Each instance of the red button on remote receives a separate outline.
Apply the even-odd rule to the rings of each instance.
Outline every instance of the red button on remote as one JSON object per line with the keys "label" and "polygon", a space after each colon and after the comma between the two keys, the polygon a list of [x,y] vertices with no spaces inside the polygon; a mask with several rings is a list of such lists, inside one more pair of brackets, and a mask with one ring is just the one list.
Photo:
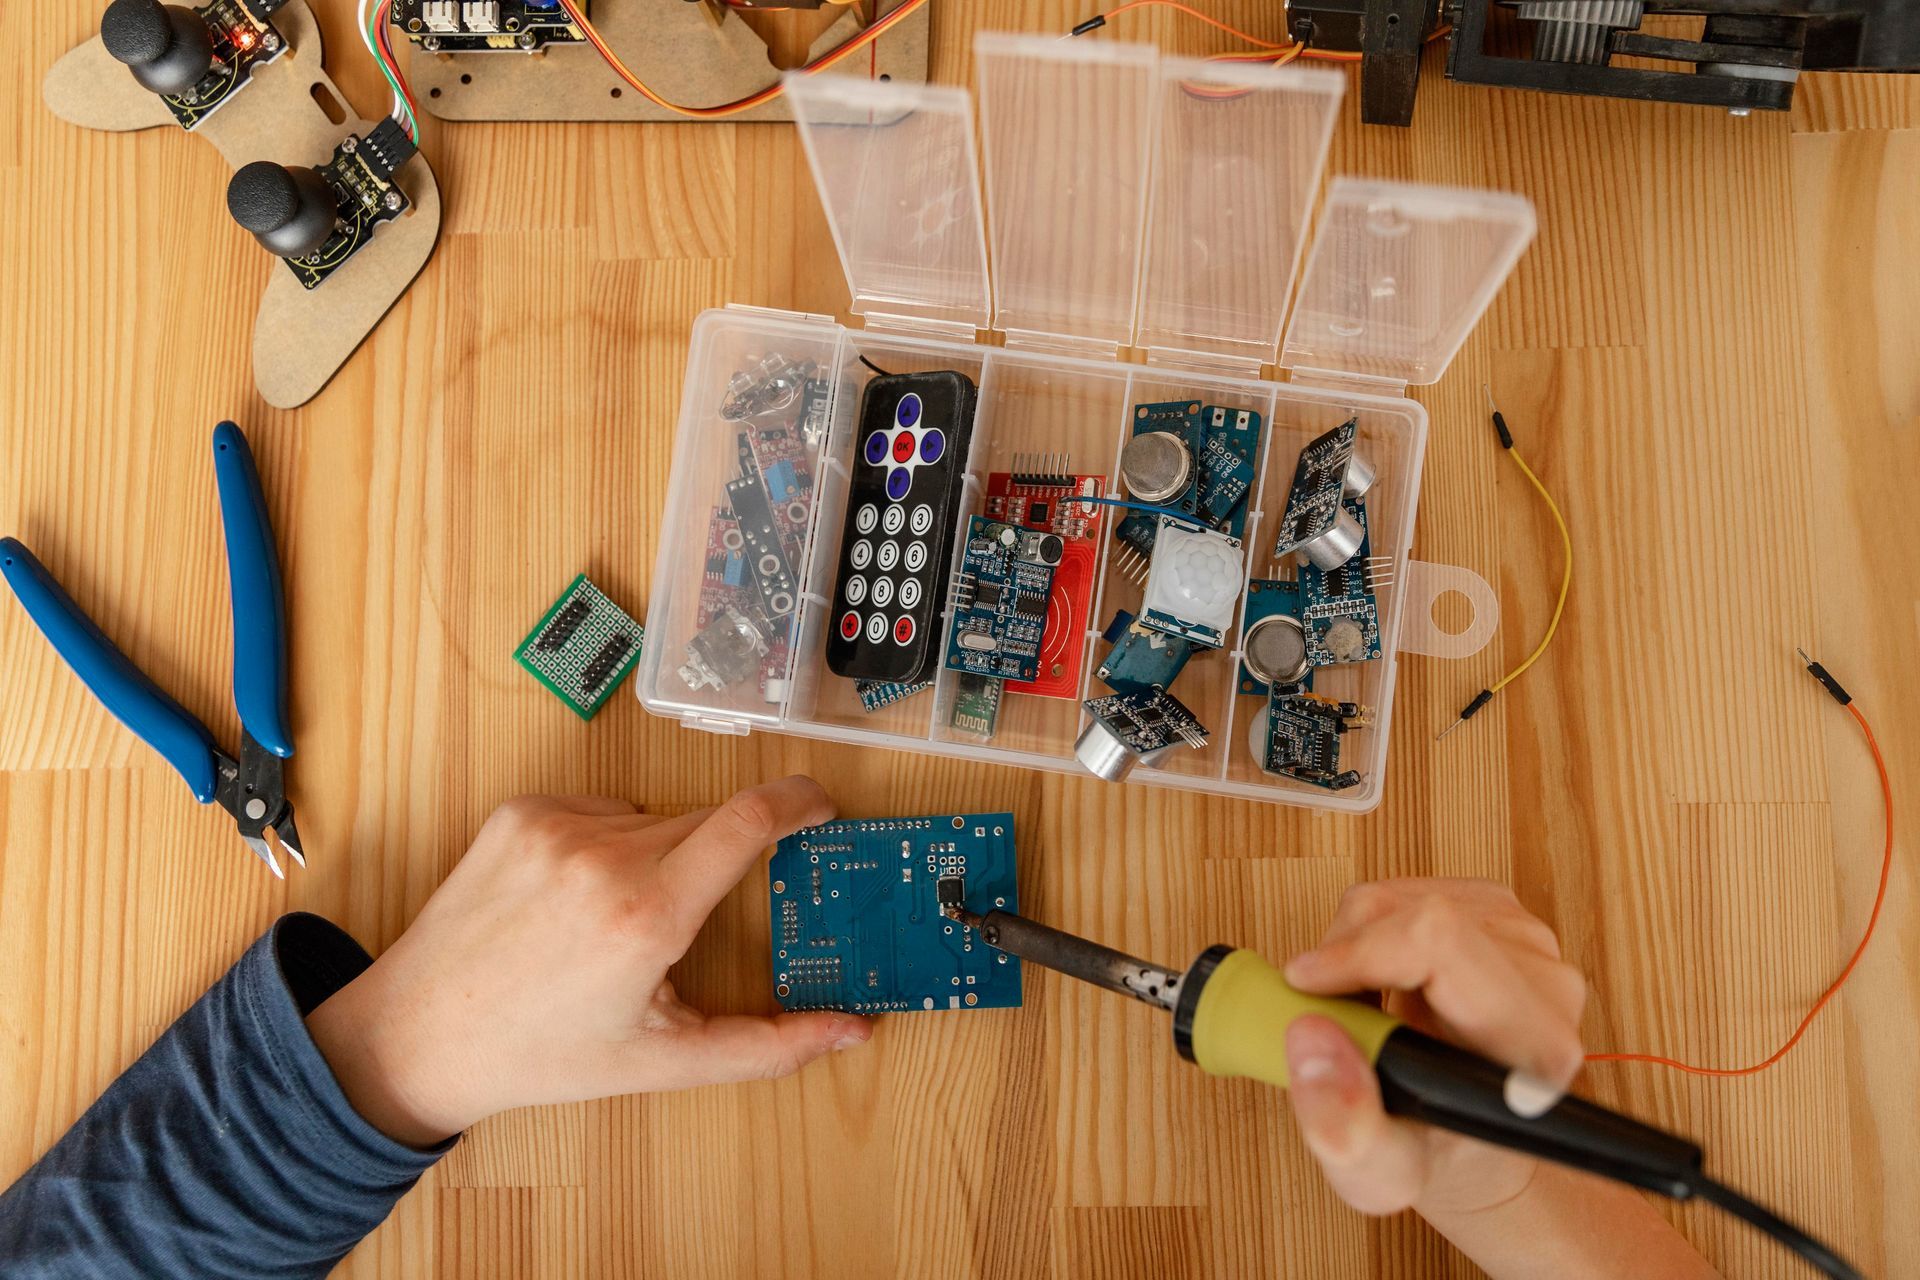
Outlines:
{"label": "red button on remote", "polygon": [[916,451],[916,444],[913,434],[908,431],[903,431],[895,436],[892,450],[894,461],[898,463],[906,463],[913,457]]}
{"label": "red button on remote", "polygon": [[843,638],[850,641],[857,639],[860,634],[862,626],[860,616],[857,612],[850,610],[844,614],[840,624],[840,631]]}
{"label": "red button on remote", "polygon": [[900,645],[904,646],[910,643],[913,637],[915,629],[913,619],[909,616],[902,616],[896,622],[893,630],[895,642]]}

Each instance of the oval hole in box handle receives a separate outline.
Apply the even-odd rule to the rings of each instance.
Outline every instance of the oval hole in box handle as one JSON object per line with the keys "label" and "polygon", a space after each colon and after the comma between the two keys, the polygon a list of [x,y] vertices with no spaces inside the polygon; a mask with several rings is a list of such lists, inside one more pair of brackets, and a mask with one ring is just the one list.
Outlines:
{"label": "oval hole in box handle", "polygon": [[[1490,640],[1499,623],[1499,601],[1491,585],[1476,572],[1457,566],[1409,560],[1399,584],[1405,595],[1399,642],[1400,651],[1445,658],[1466,658],[1480,651]],[[1467,598],[1473,610],[1472,620],[1465,629],[1454,634],[1444,630],[1433,620],[1433,605],[1448,592],[1458,592]]]}
{"label": "oval hole in box handle", "polygon": [[310,96],[332,125],[339,126],[348,120],[348,111],[329,84],[315,80],[310,87]]}

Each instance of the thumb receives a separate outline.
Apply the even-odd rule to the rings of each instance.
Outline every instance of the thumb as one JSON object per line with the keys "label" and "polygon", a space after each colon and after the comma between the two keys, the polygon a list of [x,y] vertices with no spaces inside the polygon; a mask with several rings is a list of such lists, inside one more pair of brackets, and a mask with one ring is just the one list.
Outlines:
{"label": "thumb", "polygon": [[1388,1117],[1383,1108],[1377,1075],[1347,1033],[1326,1017],[1311,1015],[1296,1019],[1286,1030],[1290,1103],[1304,1139],[1336,1193],[1356,1210],[1373,1215],[1396,1212],[1414,1203],[1425,1178],[1424,1144],[1412,1127]]}
{"label": "thumb", "polygon": [[841,1012],[785,1013],[771,1017],[731,1015],[707,1017],[676,1034],[673,1052],[679,1078],[674,1087],[778,1078],[790,1075],[824,1054],[865,1044],[873,1034],[870,1020]]}

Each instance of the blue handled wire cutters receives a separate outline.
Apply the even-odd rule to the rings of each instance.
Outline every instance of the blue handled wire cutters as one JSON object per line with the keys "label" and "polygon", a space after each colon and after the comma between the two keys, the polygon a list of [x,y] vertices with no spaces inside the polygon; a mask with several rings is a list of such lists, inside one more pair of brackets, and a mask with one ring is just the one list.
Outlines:
{"label": "blue handled wire cutters", "polygon": [[0,539],[0,571],[36,625],[66,662],[110,712],[179,771],[200,803],[218,802],[235,819],[241,838],[278,878],[285,876],[266,836],[270,830],[289,856],[304,867],[305,858],[284,787],[284,761],[294,752],[286,710],[285,602],[278,558],[257,468],[246,438],[232,422],[222,422],[213,432],[213,457],[227,550],[234,639],[234,698],[243,727],[237,760],[220,749],[210,730],[134,665],[82,610],[27,547],[13,537]]}

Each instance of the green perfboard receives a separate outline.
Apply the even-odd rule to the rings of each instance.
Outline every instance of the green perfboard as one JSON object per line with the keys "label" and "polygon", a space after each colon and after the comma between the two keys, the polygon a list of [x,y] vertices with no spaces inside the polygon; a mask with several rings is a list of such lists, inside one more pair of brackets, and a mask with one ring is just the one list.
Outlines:
{"label": "green perfboard", "polygon": [[[645,633],[641,625],[619,608],[582,574],[577,576],[517,647],[515,660],[583,720],[590,720],[632,670],[641,653]],[[620,639],[630,641],[620,653]]]}

